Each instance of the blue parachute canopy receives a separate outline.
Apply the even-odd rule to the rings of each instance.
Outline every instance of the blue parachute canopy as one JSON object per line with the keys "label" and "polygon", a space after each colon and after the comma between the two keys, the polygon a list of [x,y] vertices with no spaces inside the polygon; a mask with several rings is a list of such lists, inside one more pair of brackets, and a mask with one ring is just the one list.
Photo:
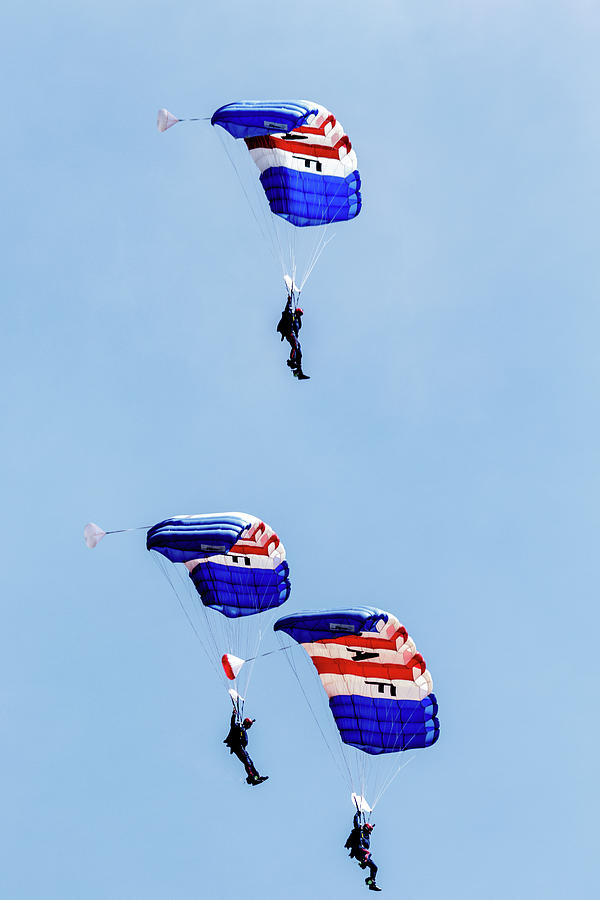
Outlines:
{"label": "blue parachute canopy", "polygon": [[361,182],[360,176],[357,170],[344,177],[330,176],[308,172],[295,171],[284,166],[271,167],[261,174],[260,179],[272,212],[284,218],[297,227],[318,226],[351,219],[358,215],[362,204],[360,192]]}
{"label": "blue parachute canopy", "polygon": [[314,612],[302,612],[286,616],[278,619],[274,626],[274,631],[283,631],[299,643],[309,643],[322,640],[330,640],[345,634],[356,634],[367,631],[375,631],[376,622],[382,620],[387,623],[388,617],[387,613],[374,607],[357,607],[355,608],[322,610]]}
{"label": "blue parachute canopy", "polygon": [[174,563],[185,562],[205,556],[228,552],[238,539],[244,530],[248,528],[254,520],[251,516],[241,513],[213,514],[172,517],[154,525],[147,531],[147,550],[155,550]]}
{"label": "blue parachute canopy", "polygon": [[436,696],[432,693],[420,701],[340,696],[330,698],[329,705],[343,742],[372,755],[424,748],[438,741],[439,733],[438,706]]}
{"label": "blue parachute canopy", "polygon": [[211,119],[211,125],[219,125],[235,138],[243,138],[274,133],[286,133],[303,124],[310,115],[318,112],[317,108],[303,101],[242,101],[227,104],[216,110]]}
{"label": "blue parachute canopy", "polygon": [[284,632],[303,645],[313,662],[329,699],[329,705],[343,742],[369,754],[375,755],[425,747],[434,743],[439,735],[439,722],[437,718],[437,700],[432,692],[433,681],[424,661],[404,627],[393,614],[370,606],[338,610],[322,610],[283,617],[275,623],[274,630]]}
{"label": "blue parachute canopy", "polygon": [[204,515],[173,517],[155,525],[147,532],[147,549],[156,551],[174,563],[184,563],[188,569],[190,577],[204,605],[219,612],[228,618],[235,618],[257,614],[279,606],[288,599],[290,592],[289,569],[283,544],[271,527],[256,517],[242,513],[221,513]]}
{"label": "blue parachute canopy", "polygon": [[200,595],[203,604],[230,618],[253,615],[278,607],[288,599],[290,593],[289,568],[285,560],[268,568],[258,567],[257,560],[248,555],[238,555],[232,552],[225,556],[203,561],[190,572],[190,577]]}
{"label": "blue parachute canopy", "polygon": [[260,180],[268,200],[271,212],[297,227],[320,226],[352,219],[358,215],[362,206],[361,183],[356,154],[342,125],[327,108],[316,102],[295,100],[274,102],[238,102],[226,105],[215,112],[211,120],[213,125],[219,124],[235,138],[244,138],[251,157],[260,171]]}

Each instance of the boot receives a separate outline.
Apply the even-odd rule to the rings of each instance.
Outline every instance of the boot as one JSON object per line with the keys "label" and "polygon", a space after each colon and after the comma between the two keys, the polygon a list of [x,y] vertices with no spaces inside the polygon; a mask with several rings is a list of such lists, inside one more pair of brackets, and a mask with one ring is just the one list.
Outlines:
{"label": "boot", "polygon": [[368,876],[365,880],[365,884],[368,886],[369,890],[376,891],[381,891],[381,887],[380,889],[376,884],[374,879]]}
{"label": "boot", "polygon": [[267,780],[268,780],[269,776],[263,776],[255,775],[251,783],[255,785],[261,784]]}
{"label": "boot", "polygon": [[305,375],[301,369],[300,369],[295,372],[295,373],[299,381],[300,380],[309,380],[311,376]]}

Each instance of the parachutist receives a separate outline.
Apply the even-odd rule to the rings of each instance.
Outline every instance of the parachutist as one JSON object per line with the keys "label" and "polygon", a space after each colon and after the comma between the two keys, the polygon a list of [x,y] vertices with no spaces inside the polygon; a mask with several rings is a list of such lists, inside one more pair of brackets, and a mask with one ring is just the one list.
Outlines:
{"label": "parachutist", "polygon": [[376,885],[376,876],[378,869],[372,858],[370,851],[370,837],[374,826],[367,822],[363,824],[361,820],[361,812],[357,810],[354,816],[352,830],[345,843],[345,848],[349,850],[349,856],[356,859],[362,869],[369,868],[370,876],[365,879],[365,883],[371,891],[376,891],[382,890]]}
{"label": "parachutist", "polygon": [[299,307],[294,308],[294,293],[293,290],[288,294],[286,305],[282,313],[276,330],[281,336],[281,341],[286,340],[290,343],[290,356],[287,362],[288,367],[293,370],[293,375],[300,380],[308,380],[310,376],[305,375],[302,370],[302,351],[300,342],[298,337],[302,324],[303,309]]}
{"label": "parachutist", "polygon": [[231,754],[235,754],[243,764],[247,775],[246,782],[251,785],[257,785],[267,780],[269,776],[260,776],[255,766],[246,749],[248,742],[247,730],[251,727],[255,720],[246,717],[243,721],[239,720],[236,709],[231,714],[230,729],[228,735],[223,741],[229,748]]}

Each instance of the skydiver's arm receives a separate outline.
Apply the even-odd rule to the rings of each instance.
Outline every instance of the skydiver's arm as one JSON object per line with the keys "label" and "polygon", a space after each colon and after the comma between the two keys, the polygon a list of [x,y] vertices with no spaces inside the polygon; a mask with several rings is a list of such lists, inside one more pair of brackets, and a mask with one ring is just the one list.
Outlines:
{"label": "skydiver's arm", "polygon": [[361,825],[361,815],[360,811],[357,810],[357,811],[354,816],[353,823],[354,828],[356,829],[360,829]]}

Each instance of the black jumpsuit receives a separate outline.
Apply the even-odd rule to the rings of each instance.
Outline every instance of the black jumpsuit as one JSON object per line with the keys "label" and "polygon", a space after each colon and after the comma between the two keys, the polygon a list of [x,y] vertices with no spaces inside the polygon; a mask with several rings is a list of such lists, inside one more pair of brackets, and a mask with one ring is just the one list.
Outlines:
{"label": "black jumpsuit", "polygon": [[297,371],[301,371],[302,357],[301,345],[298,337],[299,331],[302,325],[301,316],[296,312],[292,310],[292,301],[289,297],[285,308],[282,312],[280,320],[277,327],[277,331],[281,334],[281,340],[287,340],[291,346],[289,361]]}
{"label": "black jumpsuit", "polygon": [[362,869],[369,867],[370,875],[374,883],[378,869],[371,856],[370,849],[370,834],[361,823],[361,815],[359,811],[354,815],[353,825],[353,829],[346,842],[346,848],[350,850],[350,858],[356,858]]}
{"label": "black jumpsuit", "polygon": [[248,742],[247,732],[243,725],[237,721],[235,710],[231,715],[230,730],[224,742],[229,748],[231,754],[235,754],[243,764],[248,778],[258,778],[259,775],[246,749]]}

